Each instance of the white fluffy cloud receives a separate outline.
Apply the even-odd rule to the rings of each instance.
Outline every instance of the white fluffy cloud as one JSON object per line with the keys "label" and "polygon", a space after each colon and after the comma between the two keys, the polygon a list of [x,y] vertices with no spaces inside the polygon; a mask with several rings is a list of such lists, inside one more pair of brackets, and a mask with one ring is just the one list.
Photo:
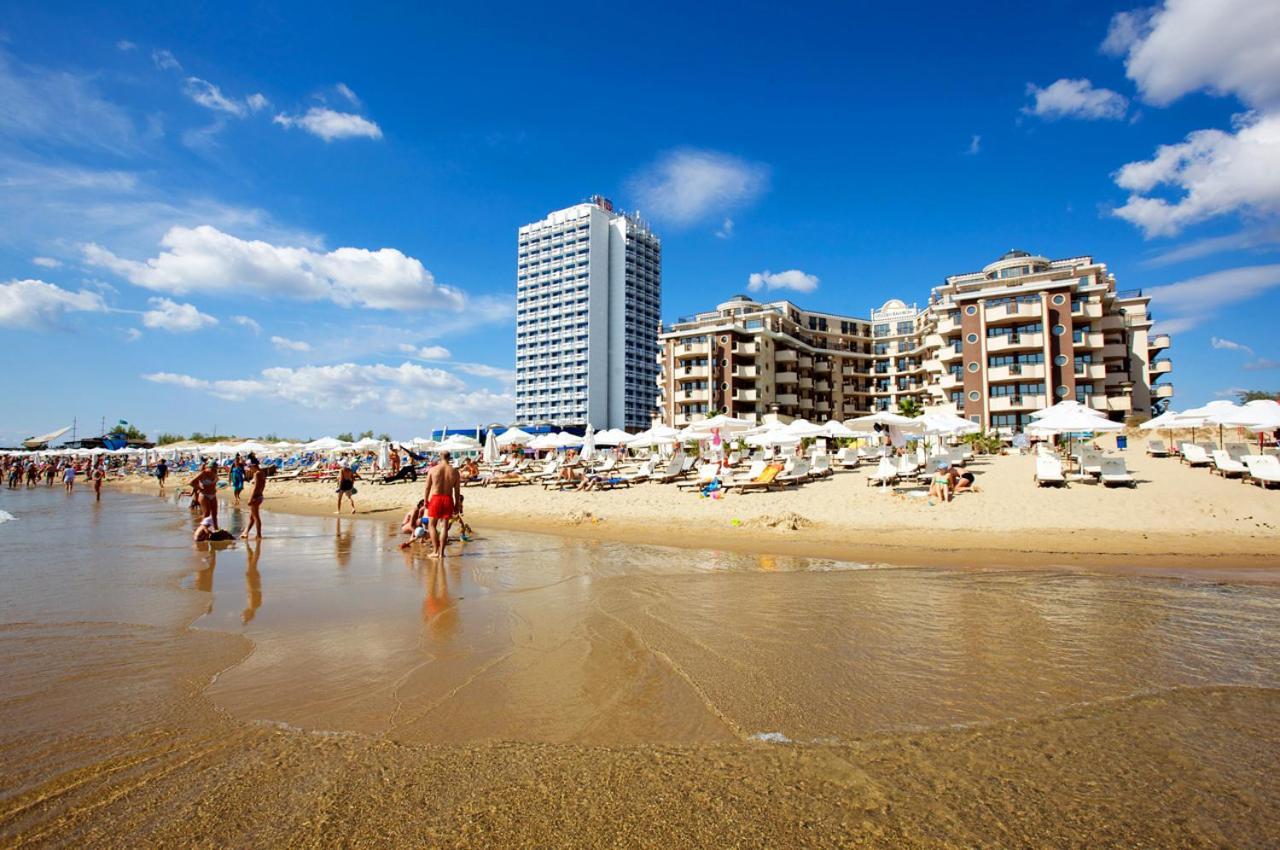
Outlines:
{"label": "white fluffy cloud", "polygon": [[1063,79],[1058,80],[1043,88],[1028,83],[1027,92],[1033,99],[1033,103],[1023,108],[1024,113],[1050,119],[1065,118],[1079,118],[1087,120],[1112,119],[1124,118],[1129,101],[1121,94],[1105,88],[1095,88],[1088,79]]}
{"label": "white fluffy cloud", "polygon": [[750,274],[748,281],[748,291],[757,292],[763,289],[787,289],[804,293],[813,292],[819,286],[820,278],[796,269],[776,273],[766,270],[762,272]]}
{"label": "white fluffy cloud", "polygon": [[359,115],[335,111],[326,107],[313,107],[301,116],[292,116],[282,113],[276,115],[272,121],[285,127],[298,127],[328,142],[340,139],[361,138],[379,139],[383,136],[380,127],[374,122]]}
{"label": "white fluffy cloud", "polygon": [[401,351],[422,359],[429,360],[445,360],[450,358],[451,354],[450,350],[443,346],[436,345],[419,347],[408,343],[403,343],[398,346]]}
{"label": "white fluffy cloud", "polygon": [[187,333],[201,330],[218,324],[218,320],[212,316],[200,312],[194,305],[187,303],[180,304],[166,298],[151,298],[148,302],[153,309],[142,313],[142,323],[147,328],[163,330],[173,333]]}
{"label": "white fluffy cloud", "polygon": [[189,98],[201,105],[218,113],[223,113],[241,118],[260,109],[265,109],[268,104],[264,95],[251,95],[242,100],[224,95],[223,90],[213,83],[199,77],[188,77],[182,89]]}
{"label": "white fluffy cloud", "polygon": [[688,224],[752,202],[766,190],[768,185],[768,168],[761,164],[748,162],[724,153],[702,150],[678,150],[664,156],[648,170],[632,179],[631,187],[644,211],[677,224]]}
{"label": "white fluffy cloud", "polygon": [[55,327],[67,313],[80,312],[106,312],[107,306],[99,294],[85,290],[73,292],[40,280],[29,279],[11,281],[0,285],[0,326],[27,329],[43,329]]}
{"label": "white fluffy cloud", "polygon": [[1228,350],[1237,351],[1251,355],[1253,351],[1249,346],[1227,339],[1214,336],[1210,341],[1212,348],[1220,350]]}
{"label": "white fluffy cloud", "polygon": [[262,329],[260,323],[250,317],[241,315],[232,316],[232,321],[236,324],[252,331],[255,335],[260,334]]}
{"label": "white fluffy cloud", "polygon": [[280,336],[271,336],[271,343],[279,350],[298,352],[309,352],[311,348],[310,344],[304,341],[299,341]]}
{"label": "white fluffy cloud", "polygon": [[58,259],[41,256],[37,256],[32,259],[32,263],[43,268],[58,268],[64,264]]}
{"label": "white fluffy cloud", "polygon": [[1158,311],[1157,331],[1175,333],[1190,329],[1236,303],[1248,300],[1280,285],[1280,263],[1230,269],[1211,273],[1175,283],[1147,289],[1154,310]]}
{"label": "white fluffy cloud", "polygon": [[302,247],[282,247],[262,241],[243,240],[206,225],[193,228],[174,227],[161,239],[162,253],[145,261],[127,260],[94,243],[83,247],[86,262],[112,271],[136,285],[156,291],[180,295],[194,292],[226,296],[254,295],[266,298],[282,297],[309,300],[329,300],[344,306],[360,306],[376,309],[415,310],[435,308],[460,309],[464,299],[460,291],[438,284],[420,261],[388,247],[374,251],[346,247],[325,253]]}
{"label": "white fluffy cloud", "polygon": [[1113,20],[1103,49],[1116,54],[1126,54],[1126,75],[1136,83],[1145,101],[1161,107],[1186,94],[1203,89],[1221,95],[1236,95],[1252,107],[1280,107],[1280,4],[1266,0],[1167,0],[1161,7],[1141,12],[1120,13]]}
{"label": "white fluffy cloud", "polygon": [[205,392],[226,400],[260,399],[282,401],[313,409],[385,412],[416,419],[440,421],[446,418],[471,422],[509,421],[513,412],[515,399],[509,394],[482,390],[466,391],[464,381],[444,370],[407,362],[398,365],[345,363],[326,366],[274,367],[263,370],[257,377],[243,379],[209,380],[182,374],[160,372],[142,375],[145,380]]}
{"label": "white fluffy cloud", "polygon": [[[1131,193],[1126,203],[1114,211],[1116,215],[1140,227],[1147,236],[1175,235],[1187,225],[1231,212],[1274,214],[1280,210],[1280,112],[1272,114],[1251,114],[1241,118],[1234,133],[1214,129],[1194,131],[1182,143],[1159,146],[1153,159],[1126,164],[1116,173],[1116,183]],[[1172,201],[1149,195],[1161,185],[1181,190],[1182,196]]]}

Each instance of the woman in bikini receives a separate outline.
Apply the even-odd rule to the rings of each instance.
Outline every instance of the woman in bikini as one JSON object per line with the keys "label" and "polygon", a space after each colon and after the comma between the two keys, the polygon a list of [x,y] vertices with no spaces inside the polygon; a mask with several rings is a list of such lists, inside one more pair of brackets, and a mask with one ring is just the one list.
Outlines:
{"label": "woman in bikini", "polygon": [[345,495],[351,507],[351,513],[356,514],[356,508],[353,497],[357,491],[355,487],[355,482],[359,477],[353,465],[347,466],[340,466],[337,493],[337,513],[340,514],[342,502]]}
{"label": "woman in bikini", "polygon": [[264,494],[267,475],[267,470],[257,463],[255,457],[248,469],[248,476],[252,486],[249,502],[250,521],[240,536],[246,540],[255,528],[258,540],[262,538],[262,524],[260,516],[260,507],[264,499]]}
{"label": "woman in bikini", "polygon": [[213,461],[207,461],[200,471],[190,482],[193,490],[193,495],[198,502],[204,518],[211,518],[213,529],[218,529],[218,517],[217,488],[218,474]]}

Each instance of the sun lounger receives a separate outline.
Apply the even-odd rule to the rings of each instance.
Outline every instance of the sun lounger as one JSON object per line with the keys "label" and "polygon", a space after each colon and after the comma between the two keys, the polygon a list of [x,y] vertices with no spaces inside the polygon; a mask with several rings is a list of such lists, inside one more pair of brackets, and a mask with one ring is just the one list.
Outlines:
{"label": "sun lounger", "polygon": [[750,468],[746,473],[729,478],[726,483],[731,484],[747,483],[752,481],[759,477],[763,472],[767,465],[766,461],[762,460],[756,460],[751,463]]}
{"label": "sun lounger", "polygon": [[1089,450],[1080,451],[1079,458],[1079,466],[1081,474],[1097,477],[1101,475],[1104,458],[1100,453]]}
{"label": "sun lounger", "polygon": [[766,465],[759,475],[751,481],[734,482],[726,485],[725,491],[736,491],[740,493],[772,489],[776,486],[775,481],[783,470],[783,464],[774,462]]}
{"label": "sun lounger", "polygon": [[812,478],[824,478],[833,475],[834,471],[831,465],[831,459],[830,455],[824,453],[816,455],[813,459],[809,475]]}
{"label": "sun lounger", "polygon": [[1182,444],[1181,448],[1182,454],[1182,461],[1193,467],[1202,466],[1208,466],[1212,463],[1211,458],[1205,450],[1197,445],[1189,442]]}
{"label": "sun lounger", "polygon": [[844,447],[839,450],[836,456],[836,465],[839,469],[846,470],[857,468],[859,458],[856,450],[850,447]]}
{"label": "sun lounger", "polygon": [[1231,458],[1226,450],[1215,450],[1212,454],[1213,466],[1211,471],[1226,477],[1232,477],[1243,476],[1249,472],[1249,468],[1242,462]]}
{"label": "sun lounger", "polygon": [[1280,460],[1271,455],[1248,455],[1243,460],[1249,472],[1249,481],[1265,488],[1269,488],[1273,484],[1280,484]]}
{"label": "sun lounger", "polygon": [[775,480],[779,484],[785,486],[791,486],[803,483],[808,477],[810,469],[810,461],[806,458],[796,458],[789,465]]}
{"label": "sun lounger", "polygon": [[1127,469],[1123,458],[1115,457],[1108,457],[1101,460],[1099,477],[1103,485],[1108,487],[1121,486],[1136,487],[1136,481]]}
{"label": "sun lounger", "polygon": [[679,489],[694,489],[699,490],[709,484],[716,478],[720,470],[720,466],[718,462],[712,462],[698,466],[695,479],[676,483]]}
{"label": "sun lounger", "polygon": [[1156,439],[1152,439],[1147,441],[1146,451],[1149,456],[1154,457],[1167,457],[1169,452],[1163,440]]}
{"label": "sun lounger", "polygon": [[1236,442],[1225,444],[1224,448],[1228,456],[1233,460],[1240,461],[1244,456],[1254,453],[1252,448],[1249,444],[1243,443]]}
{"label": "sun lounger", "polygon": [[880,458],[877,468],[871,473],[869,473],[866,480],[868,485],[875,484],[888,485],[898,480],[899,476],[898,468],[891,458],[886,456]]}
{"label": "sun lounger", "polygon": [[656,472],[650,476],[650,480],[662,483],[667,483],[672,482],[684,474],[686,468],[685,463],[686,457],[681,453],[676,453],[668,462],[666,467],[660,472]]}
{"label": "sun lounger", "polygon": [[967,460],[971,459],[972,453],[961,447],[956,447],[948,450],[946,459],[954,466],[964,466]]}
{"label": "sun lounger", "polygon": [[1061,461],[1056,456],[1046,453],[1036,454],[1036,464],[1034,479],[1039,486],[1053,485],[1062,486],[1066,484],[1066,480],[1063,474]]}

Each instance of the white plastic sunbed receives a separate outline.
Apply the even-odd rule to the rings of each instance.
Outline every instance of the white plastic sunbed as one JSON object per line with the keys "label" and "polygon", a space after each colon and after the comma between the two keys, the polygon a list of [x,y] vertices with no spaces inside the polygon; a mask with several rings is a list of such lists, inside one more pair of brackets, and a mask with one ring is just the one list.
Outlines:
{"label": "white plastic sunbed", "polygon": [[1123,458],[1115,457],[1108,457],[1101,460],[1099,477],[1104,486],[1121,486],[1136,487],[1136,481],[1128,471]]}
{"label": "white plastic sunbed", "polygon": [[808,458],[795,458],[774,481],[778,484],[784,486],[798,485],[806,480],[809,474],[810,464]]}
{"label": "white plastic sunbed", "polygon": [[1198,445],[1191,443],[1183,443],[1181,447],[1182,455],[1182,461],[1193,467],[1202,466],[1209,466],[1212,462],[1208,454]]}
{"label": "white plastic sunbed", "polygon": [[820,478],[832,475],[834,471],[831,465],[831,459],[830,455],[824,453],[816,455],[813,459],[811,468],[809,472],[809,476],[815,478]]}
{"label": "white plastic sunbed", "polygon": [[890,457],[885,456],[880,458],[879,463],[876,470],[868,474],[866,481],[868,485],[875,484],[887,485],[896,481],[899,476],[898,468]]}
{"label": "white plastic sunbed", "polygon": [[1037,454],[1034,479],[1039,486],[1053,485],[1062,486],[1066,484],[1066,480],[1063,474],[1061,461],[1056,456],[1049,454]]}
{"label": "white plastic sunbed", "polygon": [[1242,476],[1248,473],[1249,469],[1245,464],[1237,460],[1232,459],[1226,450],[1216,450],[1212,453],[1213,465],[1211,471],[1220,474],[1225,477],[1233,477]]}
{"label": "white plastic sunbed", "polygon": [[1248,455],[1243,460],[1249,472],[1248,480],[1264,488],[1268,488],[1274,483],[1280,483],[1280,460],[1271,455]]}
{"label": "white plastic sunbed", "polygon": [[669,482],[674,481],[686,472],[685,462],[686,458],[682,453],[675,453],[669,461],[665,469],[660,472],[656,472],[651,476],[650,480],[660,482]]}
{"label": "white plastic sunbed", "polygon": [[837,467],[843,470],[854,469],[858,464],[858,458],[856,450],[850,447],[844,447],[839,450],[836,456],[835,461]]}
{"label": "white plastic sunbed", "polygon": [[1147,441],[1146,451],[1149,456],[1156,457],[1167,457],[1169,452],[1163,440],[1155,439]]}
{"label": "white plastic sunbed", "polygon": [[1081,474],[1093,476],[1100,476],[1104,460],[1103,456],[1099,453],[1091,450],[1082,450],[1079,455],[1079,464]]}

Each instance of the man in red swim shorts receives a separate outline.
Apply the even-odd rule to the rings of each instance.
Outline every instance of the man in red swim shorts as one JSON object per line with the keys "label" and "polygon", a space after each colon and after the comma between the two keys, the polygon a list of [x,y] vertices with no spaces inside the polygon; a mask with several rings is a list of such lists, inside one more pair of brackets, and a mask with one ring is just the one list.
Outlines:
{"label": "man in red swim shorts", "polygon": [[459,472],[450,464],[450,454],[446,451],[440,453],[439,462],[428,471],[425,490],[426,510],[428,518],[428,533],[433,557],[442,557],[449,519],[454,515],[455,507],[461,500]]}

